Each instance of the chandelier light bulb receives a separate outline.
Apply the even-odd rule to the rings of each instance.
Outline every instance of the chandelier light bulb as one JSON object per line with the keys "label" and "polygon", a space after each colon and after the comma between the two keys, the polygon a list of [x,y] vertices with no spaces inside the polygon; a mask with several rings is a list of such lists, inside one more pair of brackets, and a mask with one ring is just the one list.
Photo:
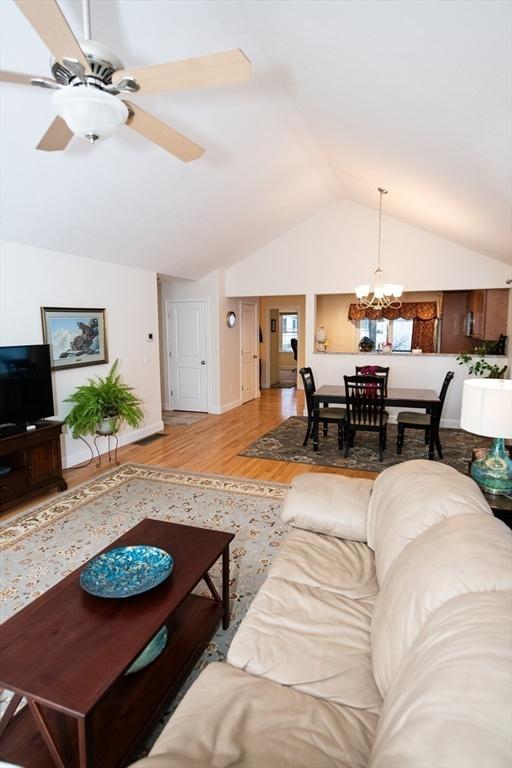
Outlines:
{"label": "chandelier light bulb", "polygon": [[357,298],[361,299],[364,298],[370,293],[371,287],[369,284],[364,284],[366,285],[361,285],[356,288],[356,294]]}

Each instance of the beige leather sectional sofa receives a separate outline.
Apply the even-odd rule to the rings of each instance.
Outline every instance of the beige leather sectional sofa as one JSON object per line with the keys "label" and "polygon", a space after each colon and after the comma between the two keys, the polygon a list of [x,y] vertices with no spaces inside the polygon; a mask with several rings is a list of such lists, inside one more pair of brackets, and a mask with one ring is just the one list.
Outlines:
{"label": "beige leather sectional sofa", "polygon": [[374,483],[325,474],[305,474],[295,479],[281,512],[292,528],[231,645],[227,662],[210,664],[188,692],[147,758],[136,765],[147,768],[166,768],[246,766],[253,768],[323,768],[328,766],[390,768],[511,768],[512,756],[512,533],[491,512],[474,481],[439,463],[414,460],[383,471]]}

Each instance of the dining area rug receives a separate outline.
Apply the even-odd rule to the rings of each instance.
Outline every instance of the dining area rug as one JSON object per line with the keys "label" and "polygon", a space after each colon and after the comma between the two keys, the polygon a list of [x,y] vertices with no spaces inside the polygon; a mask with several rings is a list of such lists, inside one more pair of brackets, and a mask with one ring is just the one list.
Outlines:
{"label": "dining area rug", "polygon": [[[404,444],[400,456],[396,452],[397,424],[388,424],[386,449],[382,463],[379,461],[378,446],[378,433],[364,432],[357,432],[354,445],[350,448],[348,457],[344,459],[344,452],[338,449],[336,425],[330,424],[327,437],[323,437],[322,426],[319,430],[319,450],[314,452],[311,437],[306,447],[302,445],[307,430],[307,417],[292,416],[239,453],[240,456],[367,471],[379,472],[400,462],[415,459],[428,459],[428,448],[424,443],[424,433],[419,430],[406,429]],[[440,437],[443,453],[442,462],[466,474],[473,448],[490,448],[491,439],[471,434],[460,429],[440,428]],[[436,452],[435,459],[440,461]]]}

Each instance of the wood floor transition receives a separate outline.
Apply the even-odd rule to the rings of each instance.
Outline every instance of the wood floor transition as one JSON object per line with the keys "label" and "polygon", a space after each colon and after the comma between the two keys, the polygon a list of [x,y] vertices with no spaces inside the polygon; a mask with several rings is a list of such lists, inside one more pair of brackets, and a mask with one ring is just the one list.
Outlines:
{"label": "wood floor transition", "polygon": [[[341,474],[363,477],[374,477],[375,473],[238,456],[238,453],[264,434],[291,416],[303,414],[304,393],[295,389],[271,389],[262,391],[262,396],[222,415],[211,415],[191,425],[165,426],[164,431],[168,437],[151,441],[144,445],[130,444],[119,449],[118,458],[121,463],[131,462],[187,470],[282,482],[289,482],[298,474],[311,471]],[[65,470],[64,475],[70,489],[99,475],[109,468],[107,458],[104,454],[101,469],[96,469],[94,462],[88,467]],[[14,514],[46,501],[59,494],[54,491],[15,508],[2,516],[3,520]]]}

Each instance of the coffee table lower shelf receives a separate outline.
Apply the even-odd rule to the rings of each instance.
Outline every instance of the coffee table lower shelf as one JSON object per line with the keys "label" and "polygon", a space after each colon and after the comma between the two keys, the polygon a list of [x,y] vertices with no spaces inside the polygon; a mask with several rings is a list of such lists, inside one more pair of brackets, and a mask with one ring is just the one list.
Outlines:
{"label": "coffee table lower shelf", "polygon": [[[163,652],[151,665],[137,673],[118,678],[92,712],[88,740],[91,746],[90,765],[105,768],[118,768],[126,763],[145,735],[149,734],[164,707],[173,699],[214,633],[222,617],[224,605],[209,598],[189,594],[168,619],[169,641]],[[0,758],[26,768],[54,768],[55,764],[35,726],[29,709],[25,706],[12,720],[1,739]],[[59,747],[67,768],[75,768],[78,764],[76,720],[47,706],[41,706],[44,717]]]}

